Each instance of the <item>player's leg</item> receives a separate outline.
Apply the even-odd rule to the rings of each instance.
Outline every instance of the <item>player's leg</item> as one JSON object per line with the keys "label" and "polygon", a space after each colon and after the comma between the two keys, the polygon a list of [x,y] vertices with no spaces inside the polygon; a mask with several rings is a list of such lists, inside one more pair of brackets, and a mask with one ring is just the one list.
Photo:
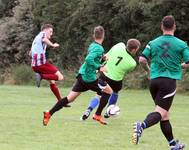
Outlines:
{"label": "player's leg", "polygon": [[50,88],[52,92],[55,96],[58,99],[56,100],[60,100],[61,98],[61,97],[58,87],[55,82],[57,80],[61,80],[63,79],[63,75],[60,72],[56,67],[49,63],[47,63],[38,67],[38,71],[41,73],[39,79],[38,78],[37,82],[39,86],[40,84],[41,79],[44,79],[49,81],[50,83]]}
{"label": "player's leg", "polygon": [[69,104],[67,103],[73,102],[76,98],[77,97],[80,95],[80,92],[78,92],[70,91],[70,92],[67,97],[65,97],[57,102],[49,111],[44,112],[43,125],[45,126],[47,125],[49,121],[51,116],[56,112],[63,108],[64,107],[65,107]]}
{"label": "player's leg", "polygon": [[94,115],[93,114],[93,119],[100,122],[102,124],[106,125],[107,123],[108,122],[104,121],[101,114],[104,108],[108,102],[108,100],[110,96],[110,94],[106,93],[103,92],[101,97],[99,105]]}
{"label": "player's leg", "polygon": [[32,69],[35,73],[35,78],[37,87],[40,87],[41,80],[42,80],[41,76],[39,72],[40,72],[40,66],[33,66]]}
{"label": "player's leg", "polygon": [[[90,115],[94,108],[96,108],[99,104],[100,100],[100,96],[98,95],[97,95],[91,99],[88,107],[85,111],[80,119],[80,120],[84,120],[83,121],[87,119]],[[107,106],[114,104],[116,104],[118,98],[118,94],[114,92],[113,92],[110,97],[108,101],[108,105]],[[105,112],[104,116],[105,118],[109,118],[109,115]]]}
{"label": "player's leg", "polygon": [[80,94],[80,92],[78,92],[70,91],[67,97],[65,97],[56,103],[54,107],[49,111],[51,116],[57,111],[59,111],[61,109],[63,109],[61,108],[67,105],[67,104],[73,102]]}
{"label": "player's leg", "polygon": [[42,79],[48,80],[52,80],[56,81],[59,80],[63,80],[63,76],[57,68],[53,65],[47,62],[47,63],[44,64],[39,66],[32,67],[32,68],[36,73],[36,83],[38,87],[40,87],[40,83]]}
{"label": "player's leg", "polygon": [[108,105],[108,106],[114,104],[116,104],[118,99],[118,94],[119,92],[122,88],[122,81],[118,81],[112,80],[106,77],[108,79],[106,80],[108,84],[109,84],[113,91],[113,92],[109,100]]}
{"label": "player's leg", "polygon": [[133,134],[133,138],[132,140],[134,144],[138,144],[139,140],[140,136],[141,137],[143,130],[148,128],[158,123],[162,118],[161,114],[162,115],[165,115],[166,111],[160,107],[158,106],[156,106],[155,111],[151,113],[149,113],[146,117],[146,119],[142,122],[136,122],[134,125],[133,130],[134,128]]}
{"label": "player's leg", "polygon": [[160,122],[160,127],[162,132],[165,137],[166,138],[171,150],[182,150],[185,146],[185,144],[179,143],[179,141],[174,139],[173,133],[172,130],[172,126],[169,120],[169,112],[166,117],[165,115]]}
{"label": "player's leg", "polygon": [[[122,88],[122,81],[116,81],[109,78],[104,75],[104,79],[105,78],[107,82],[110,86],[112,88],[113,92],[110,97],[108,101],[108,103],[107,108],[109,105],[116,104],[117,103],[118,97],[118,93]],[[105,118],[109,118],[110,116],[105,112],[104,116]]]}
{"label": "player's leg", "polygon": [[67,97],[65,97],[57,102],[50,110],[51,111],[48,111],[44,112],[43,125],[45,126],[47,125],[49,121],[51,116],[57,111],[58,111],[64,107],[68,105],[68,103],[69,103],[75,100],[80,94],[82,92],[87,90],[83,84],[82,85],[82,80],[81,76],[78,76],[78,77],[72,89],[69,93]]}
{"label": "player's leg", "polygon": [[58,71],[54,74],[58,76],[58,80],[63,80],[64,78],[64,77],[60,71]]}
{"label": "player's leg", "polygon": [[162,118],[162,120],[160,122],[160,127],[162,132],[166,138],[170,146],[177,144],[176,143],[176,141],[175,141],[173,136],[171,122],[170,124],[169,117],[169,111],[168,114]]}
{"label": "player's leg", "polygon": [[106,86],[102,88],[101,86],[103,92],[102,93],[100,100],[100,102],[96,112],[93,116],[93,119],[100,122],[102,124],[106,125],[107,123],[108,122],[104,121],[101,115],[102,112],[104,108],[107,104],[110,97],[113,92],[112,88],[107,84]]}
{"label": "player's leg", "polygon": [[[108,82],[109,86],[113,89],[113,92],[115,89],[115,92],[112,93],[108,101],[108,106],[112,104],[116,104],[118,96],[118,94],[117,94],[119,90],[121,90],[122,85],[122,81],[115,81],[110,79],[103,74],[101,74],[99,78],[98,85],[99,83],[99,87],[103,88],[101,89],[105,89],[105,88]],[[91,98],[93,99],[91,100],[87,110],[86,110],[81,118],[81,120],[85,120],[87,119],[94,108],[99,105],[100,97],[94,96],[96,97]],[[104,117],[107,118],[109,118],[109,116],[105,113]]]}
{"label": "player's leg", "polygon": [[114,104],[116,104],[118,99],[118,93],[114,92],[113,92],[110,97],[108,102],[108,106]]}
{"label": "player's leg", "polygon": [[45,64],[41,66],[42,69],[40,73],[42,79],[48,80],[52,80],[59,81],[57,80],[62,80],[65,78],[63,76],[57,68],[53,65],[49,63]]}
{"label": "player's leg", "polygon": [[[100,79],[97,79],[96,81],[89,83],[85,84],[87,83],[84,83],[88,90],[90,89],[91,90],[97,92],[98,95],[101,95],[101,100],[102,98],[102,90],[104,94],[105,93],[103,97],[104,97],[103,100],[104,100],[106,104],[104,105],[106,105],[109,98],[112,92],[113,92],[110,86],[104,81]],[[100,114],[99,116],[95,115],[94,115],[93,118],[94,120],[98,121],[103,124],[106,124],[103,122],[105,122]],[[102,105],[101,103],[100,105]]]}
{"label": "player's leg", "polygon": [[[173,99],[176,92],[176,81],[172,79],[162,78],[154,80],[151,82],[152,88],[150,85],[150,90],[153,98],[155,98],[155,102],[156,106],[155,111],[149,114],[148,115],[145,120],[141,123],[136,123],[134,127],[135,129],[134,136],[133,136],[135,145],[136,144],[138,144],[138,141],[141,135],[143,130],[152,126],[156,124],[162,120],[168,120],[168,114],[170,108],[172,104]],[[171,144],[175,144],[176,143],[172,141],[173,139],[171,126],[170,128],[170,122],[168,121],[162,126],[162,128],[164,132],[163,132],[169,143],[172,142],[174,143]],[[156,86],[153,84],[156,84],[159,90],[158,90],[157,94],[153,94],[156,93],[154,90]],[[169,128],[166,128],[167,127]]]}
{"label": "player's leg", "polygon": [[84,120],[83,121],[87,119],[90,115],[94,108],[96,108],[99,104],[100,98],[101,96],[97,94],[96,95],[96,96],[91,99],[88,107],[83,114],[80,119],[80,120]]}
{"label": "player's leg", "polygon": [[[91,90],[97,92],[97,95],[99,95],[92,99],[92,100],[89,107],[88,108],[84,113],[82,117],[81,116],[80,120],[86,120],[89,116],[92,110],[98,105],[99,101],[99,96],[100,98],[102,94],[102,90],[105,90],[105,92],[108,92],[108,90],[111,90],[112,93],[112,91],[110,87],[108,85],[107,87],[107,82],[104,81],[100,79],[95,80],[94,82],[88,83],[83,82],[83,83],[88,90]],[[107,88],[109,87],[110,89]]]}
{"label": "player's leg", "polygon": [[55,96],[57,99],[57,100],[61,100],[61,98],[60,93],[55,81],[54,80],[50,80],[49,82],[50,84],[50,88],[52,92]]}
{"label": "player's leg", "polygon": [[[167,113],[163,115],[162,113],[162,120],[160,122],[160,127],[163,134],[167,140],[171,148],[171,149],[181,147],[181,148],[184,147],[184,144],[181,144],[176,141],[178,140],[175,140],[173,134],[172,127],[171,123],[169,119],[169,111],[171,107],[174,97],[174,96],[176,92],[176,81],[171,79],[169,79],[165,81],[165,89],[161,90],[162,92],[160,95],[162,95],[162,101],[158,101],[158,105],[162,107],[163,109],[167,111]],[[167,90],[166,95],[164,91],[165,91]]]}
{"label": "player's leg", "polygon": [[169,116],[169,112],[165,115],[164,116],[160,122],[160,126],[161,130],[167,141],[171,149],[172,150],[176,150],[183,149],[185,146],[185,144],[182,144],[177,141],[179,140],[174,139],[172,128],[171,121],[170,123]]}
{"label": "player's leg", "polygon": [[[149,127],[156,124],[157,123],[161,120],[161,115],[160,113],[155,111],[156,112],[149,113],[146,118],[143,122],[135,122],[133,128],[133,132],[132,141],[134,144],[138,144],[139,140],[139,139],[141,136],[144,129],[147,128],[147,124],[148,124],[148,128]],[[158,96],[159,90],[158,85],[159,87],[158,82],[160,81],[156,81],[156,79],[152,80],[151,79],[150,86],[150,92],[154,101],[157,107],[157,103],[156,99]]]}
{"label": "player's leg", "polygon": [[[62,98],[60,94],[58,86],[57,86],[55,81],[54,80],[50,80],[49,82],[50,84],[50,88],[52,92],[55,96],[57,99],[57,100],[61,100]],[[72,107],[70,105],[66,105],[65,107]]]}
{"label": "player's leg", "polygon": [[[111,105],[116,104],[118,99],[118,93],[114,92],[113,92],[110,97],[108,101],[108,103],[107,107]],[[104,115],[105,118],[109,118],[110,117],[107,113],[106,111]]]}

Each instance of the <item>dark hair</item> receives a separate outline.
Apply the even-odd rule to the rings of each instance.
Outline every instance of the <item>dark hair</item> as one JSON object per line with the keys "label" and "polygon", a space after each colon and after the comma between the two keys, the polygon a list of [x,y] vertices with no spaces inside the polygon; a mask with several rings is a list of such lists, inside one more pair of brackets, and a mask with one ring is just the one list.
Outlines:
{"label": "dark hair", "polygon": [[172,30],[175,24],[175,20],[173,16],[171,15],[167,15],[169,16],[165,16],[162,20],[162,22],[161,22],[164,29],[167,30]]}
{"label": "dark hair", "polygon": [[94,38],[99,39],[103,38],[104,34],[104,32],[105,32],[103,27],[102,26],[98,26],[94,28],[93,32]]}
{"label": "dark hair", "polygon": [[53,25],[51,24],[43,24],[41,27],[41,31],[45,30],[43,29],[52,28],[53,30]]}
{"label": "dark hair", "polygon": [[129,39],[127,42],[127,49],[130,50],[139,48],[141,44],[139,40],[135,39]]}

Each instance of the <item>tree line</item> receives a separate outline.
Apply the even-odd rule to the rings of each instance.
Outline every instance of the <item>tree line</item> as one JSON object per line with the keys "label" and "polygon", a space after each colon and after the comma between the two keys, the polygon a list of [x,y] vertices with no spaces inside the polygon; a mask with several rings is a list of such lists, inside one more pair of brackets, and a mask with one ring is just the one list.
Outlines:
{"label": "tree line", "polygon": [[[187,0],[110,0],[30,0],[31,6],[27,12],[23,13],[22,22],[16,25],[15,28],[11,28],[8,38],[3,44],[7,43],[7,45],[2,48],[0,46],[0,55],[7,59],[6,64],[17,63],[23,63],[30,64],[30,60],[26,52],[30,47],[33,39],[40,30],[40,25],[44,23],[52,23],[56,29],[52,40],[57,42],[62,46],[57,50],[47,51],[48,57],[61,68],[72,70],[77,70],[86,54],[88,45],[91,41],[92,28],[97,25],[102,25],[105,29],[106,33],[106,37],[103,45],[107,51],[115,44],[118,42],[125,42],[130,38],[136,38],[140,40],[142,44],[141,51],[150,39],[151,40],[160,35],[161,35],[160,24],[162,17],[166,15],[172,15],[176,18],[177,30],[174,35],[187,42],[189,39],[189,1]],[[10,11],[14,5],[18,0],[0,0],[5,2],[0,7],[0,17],[3,17],[4,13]],[[7,56],[14,55],[11,57],[5,57],[7,51]],[[14,1],[14,4],[9,2]],[[21,42],[18,42],[19,38]],[[11,43],[17,43],[15,45]],[[6,47],[9,47],[8,51]]]}
{"label": "tree line", "polygon": [[61,45],[60,51],[52,52],[49,53],[59,64],[66,68],[69,68],[78,64],[79,66],[78,60],[82,60],[83,56],[86,54],[86,50],[87,46],[91,40],[91,30],[94,26],[99,25],[105,26],[106,34],[106,38],[104,44],[106,50],[110,49],[111,46],[120,41],[125,42],[130,38],[135,38],[139,39],[142,43],[142,48],[150,40],[161,34],[160,26],[160,22],[163,16],[168,15],[172,15],[175,17],[177,24],[177,30],[175,35],[183,40],[188,41],[189,37],[189,16],[187,15],[189,12],[189,1],[185,0],[162,0],[158,1],[154,0],[63,0],[40,0],[33,3],[35,9],[33,10],[34,18],[34,22],[39,26],[44,22],[48,22],[52,23],[55,27],[55,33],[54,40],[58,41]]}

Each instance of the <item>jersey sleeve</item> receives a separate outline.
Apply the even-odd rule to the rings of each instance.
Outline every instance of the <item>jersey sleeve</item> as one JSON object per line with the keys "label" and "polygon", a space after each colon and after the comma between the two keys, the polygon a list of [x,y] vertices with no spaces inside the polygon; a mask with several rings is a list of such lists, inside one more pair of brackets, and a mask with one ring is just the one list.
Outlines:
{"label": "jersey sleeve", "polygon": [[100,67],[100,63],[95,62],[95,58],[100,57],[102,57],[102,51],[98,49],[98,50],[93,51],[88,54],[85,59],[85,60],[88,65],[92,65],[93,66],[97,69]]}
{"label": "jersey sleeve", "polygon": [[151,53],[151,48],[150,41],[146,46],[144,50],[143,51],[141,56],[145,57],[147,59],[150,57]]}
{"label": "jersey sleeve", "polygon": [[189,63],[189,46],[188,48],[187,43],[185,47],[183,50],[183,59],[185,63]]}

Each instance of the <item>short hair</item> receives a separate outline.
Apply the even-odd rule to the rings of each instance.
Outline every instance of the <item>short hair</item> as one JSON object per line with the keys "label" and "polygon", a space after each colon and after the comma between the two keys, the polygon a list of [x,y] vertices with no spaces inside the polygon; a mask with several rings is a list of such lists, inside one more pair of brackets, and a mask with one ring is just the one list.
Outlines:
{"label": "short hair", "polygon": [[129,39],[127,42],[127,49],[130,50],[139,48],[141,45],[140,41],[136,39]]}
{"label": "short hair", "polygon": [[52,28],[53,30],[53,25],[51,24],[43,24],[41,27],[41,31],[45,30],[43,29]]}
{"label": "short hair", "polygon": [[103,27],[101,26],[96,26],[93,31],[94,38],[98,39],[102,39],[104,36],[104,32],[105,32]]}
{"label": "short hair", "polygon": [[161,23],[163,28],[166,30],[172,30],[175,24],[175,20],[173,16],[171,15],[167,15],[169,16],[166,16],[163,18]]}

